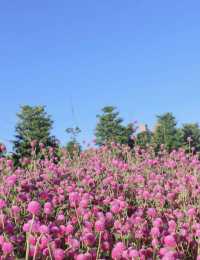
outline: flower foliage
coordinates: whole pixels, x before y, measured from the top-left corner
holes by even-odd
[[[195,155],[187,154],[182,150],[174,151],[169,154],[162,149],[157,157],[150,151],[144,151],[136,148],[134,153],[125,145],[121,146],[113,143],[110,147],[91,148],[80,153],[77,157],[69,158],[63,149],[59,162],[55,160],[53,153],[49,153],[42,147],[44,154],[43,159],[24,160],[21,168],[15,169],[12,161],[4,157],[0,158],[0,251],[1,259],[53,259],[57,260],[68,259],[84,260],[95,259],[112,259],[116,260],[133,259],[137,260],[154,259],[199,259],[200,221],[199,197],[200,191],[200,162]]]

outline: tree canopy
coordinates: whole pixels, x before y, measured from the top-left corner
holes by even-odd
[[[130,141],[130,137],[133,132],[133,128],[131,124],[125,126],[121,123],[123,123],[123,119],[119,116],[119,113],[114,106],[107,106],[102,109],[102,113],[101,115],[97,115],[98,121],[95,131],[96,140],[96,144],[98,145],[102,145],[110,142],[114,142],[124,144],[128,144]]]
[[[57,142],[54,136],[51,135],[51,131],[53,124],[51,117],[47,113],[44,106],[32,106],[26,105],[22,106],[20,112],[17,114],[18,120],[15,131],[16,131],[15,140],[13,141],[14,145],[14,149],[15,155],[21,157],[26,156],[30,156],[31,152],[31,145],[35,144],[36,153],[39,149],[39,144],[43,144],[46,146],[55,146]]]

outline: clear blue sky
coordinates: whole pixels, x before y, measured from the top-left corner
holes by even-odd
[[[155,115],[171,110],[177,118],[179,123],[200,121],[200,0],[169,0],[165,1],[157,0],[78,0],[70,1],[62,0],[56,1],[52,0],[46,1],[37,0],[31,1],[20,0],[18,1],[1,1],[0,6],[0,140],[9,140],[13,138],[17,112],[20,105],[27,104],[33,105],[42,104],[47,105],[47,111],[55,121],[53,132],[64,144],[67,140],[64,129],[77,123],[82,130],[80,139],[91,140],[96,121],[96,115],[104,105],[114,105],[118,107],[126,122],[135,120],[148,123],[151,127],[155,121]],[[76,117],[72,116],[71,104],[73,104]]]

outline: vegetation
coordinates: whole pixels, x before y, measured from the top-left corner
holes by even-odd
[[[46,147],[54,147],[57,145],[57,141],[55,137],[51,135],[51,131],[53,124],[51,117],[46,113],[44,106],[37,106],[33,107],[26,105],[27,106],[22,106],[20,112],[17,114],[18,120],[16,127],[16,131],[15,140],[13,141],[14,147],[14,153],[16,158],[26,157],[30,157],[33,149],[37,155],[39,151],[40,145],[44,145]]]
[[[150,259],[154,260],[165,259],[183,260],[194,259],[200,259],[199,246],[200,228],[199,219],[200,213],[199,202],[200,181],[199,177],[200,162],[197,156],[192,154],[187,154],[181,149],[169,153],[165,150],[161,150],[158,157],[146,148],[137,153],[132,153],[131,148],[127,146],[112,143],[112,145],[88,149],[80,153],[80,155],[72,158],[62,148],[59,162],[55,164],[55,158],[48,148],[42,147],[40,152],[46,155],[45,159],[38,159],[33,156],[23,167],[14,168],[12,160],[5,157],[1,158],[0,163],[1,174],[0,179],[1,188],[0,201],[1,220],[0,225],[1,232],[0,237],[0,254],[3,259],[52,259],[57,260],[74,259],[78,260],[85,259],[111,259],[115,260]]]
[[[68,152],[71,157],[73,157],[75,153],[80,153],[81,149],[81,145],[78,143],[77,138],[78,135],[81,131],[79,127],[74,127],[76,128],[67,128],[66,131],[70,136],[70,140],[67,144],[66,147]]]
[[[122,144],[127,144],[130,142],[130,138],[133,133],[134,130],[132,125],[130,124],[126,126],[123,125],[123,120],[120,116],[119,118],[119,113],[114,106],[107,106],[102,109],[102,113],[101,115],[97,115],[98,121],[95,132],[96,140],[96,144],[101,146],[102,145],[109,143],[114,142]]]

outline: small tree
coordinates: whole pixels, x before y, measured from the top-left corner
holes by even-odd
[[[39,150],[39,144],[42,143],[46,146],[51,146],[55,147],[57,145],[57,141],[54,136],[51,135],[51,131],[53,123],[50,116],[46,112],[44,106],[30,106],[26,105],[22,106],[20,112],[17,114],[18,120],[16,127],[16,133],[14,142],[14,149],[15,155],[18,159],[25,156],[28,157],[31,155],[31,144],[35,143],[35,150],[37,154]]]
[[[74,152],[78,152],[78,154],[81,150],[81,145],[78,143],[77,138],[78,135],[81,131],[79,127],[74,127],[76,128],[67,128],[66,131],[70,136],[70,141],[67,143],[66,148],[71,156],[75,155],[74,154]]]
[[[133,128],[131,124],[127,126],[123,126],[122,124],[123,120],[120,116],[119,118],[119,113],[114,106],[107,106],[102,109],[102,113],[101,115],[97,115],[98,121],[95,131],[96,140],[96,144],[98,145],[102,145],[110,142],[114,142],[124,144],[128,144],[130,141],[130,137],[133,132]]]
[[[178,136],[178,132],[176,126],[177,123],[176,122],[175,118],[172,113],[165,113],[165,114],[157,116],[157,121],[155,129],[153,134],[153,138],[152,140],[153,144],[155,147],[156,151],[158,151],[160,147],[161,144],[164,144],[166,149],[169,151],[170,151],[179,147],[180,146],[180,142]]]

